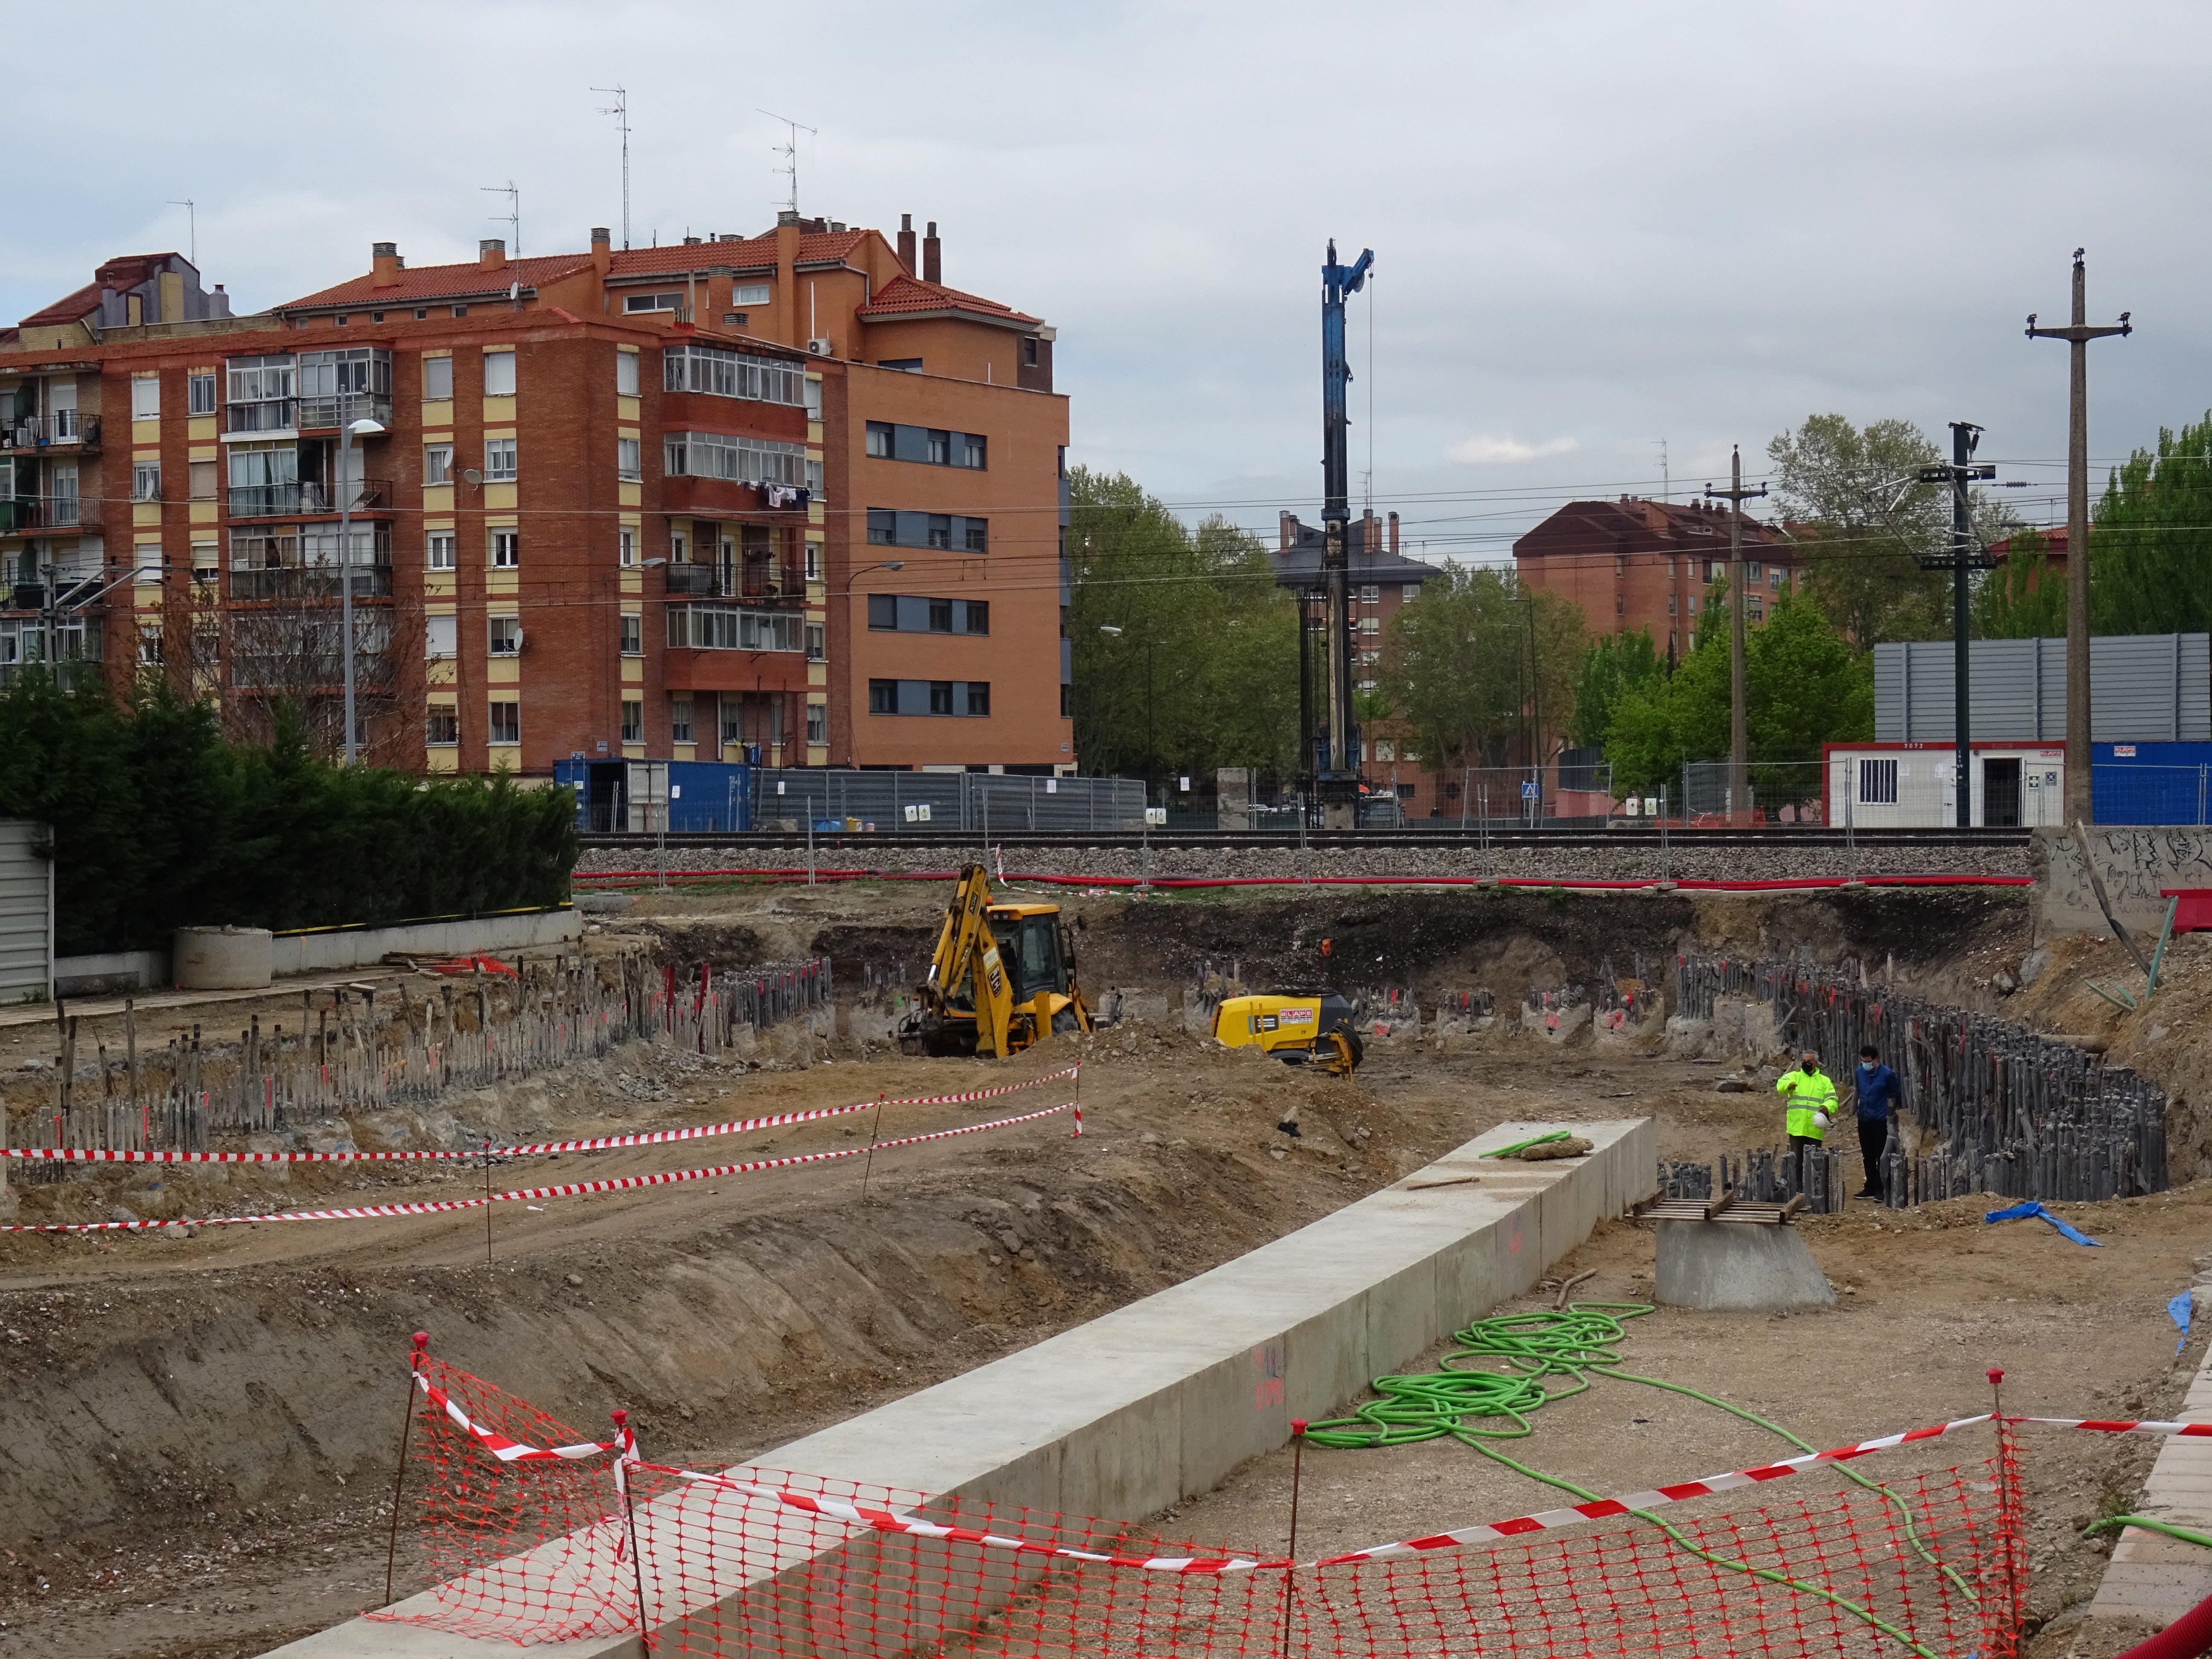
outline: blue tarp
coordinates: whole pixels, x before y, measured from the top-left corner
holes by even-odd
[[[2039,1218],[2046,1221],[2069,1240],[2080,1244],[2101,1248],[2101,1243],[2082,1233],[2049,1211],[2039,1202],[2030,1200],[1985,1214],[1985,1222],[1991,1223],[2018,1218]]]

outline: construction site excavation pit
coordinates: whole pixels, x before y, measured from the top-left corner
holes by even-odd
[[[1683,948],[1862,963],[1917,994],[2101,1043],[2166,1091],[2172,1188],[2149,1196],[2055,1207],[2103,1245],[2075,1247],[2038,1221],[1987,1225],[1975,1199],[1799,1219],[1838,1306],[1785,1318],[1661,1310],[1625,1323],[1624,1369],[1729,1398],[1823,1447],[1986,1410],[1986,1367],[2007,1369],[2007,1408],[2059,1416],[2162,1416],[2201,1354],[2202,1321],[2179,1357],[2165,1306],[2212,1247],[2196,1113],[2212,955],[2194,935],[2171,946],[2154,1019],[2121,1015],[2081,986],[2119,972],[2117,945],[2063,939],[2021,986],[2036,952],[2026,899],[2005,890],[1709,899],[1364,891],[1139,902],[1065,894],[1087,994],[1119,993],[1123,1024],[1002,1062],[908,1060],[887,1040],[899,982],[925,963],[941,896],[930,887],[856,884],[644,898],[586,937],[586,956],[635,950],[676,975],[827,957],[835,1006],[713,1057],[645,1042],[343,1129],[360,1148],[582,1139],[983,1089],[1081,1063],[1082,1138],[1066,1115],[832,1161],[659,1187],[494,1205],[489,1265],[483,1211],[133,1236],[0,1234],[0,1652],[206,1659],[264,1652],[380,1604],[409,1332],[429,1329],[439,1354],[595,1436],[622,1406],[653,1462],[718,1468],[824,1430],[1186,1281],[1338,1212],[1501,1124],[1650,1118],[1658,1160],[1711,1160],[1778,1140],[1779,1107],[1741,1056],[1669,1054],[1663,995],[1632,1029],[1540,1018],[1544,996],[1638,975],[1661,988]],[[485,1169],[297,1164],[79,1169],[58,1183],[12,1187],[17,1220],[197,1218],[481,1194]],[[1300,1556],[1524,1513],[1564,1499],[1454,1440],[1376,1450],[1305,1449]],[[1689,1398],[1612,1380],[1543,1408],[1516,1456],[1605,1492],[1741,1468],[1792,1449]],[[2024,1447],[2037,1643],[2096,1659],[2116,1621],[2081,1622],[2111,1539],[2078,1540],[2083,1524],[2136,1502],[2154,1446],[2120,1437]],[[1367,1042],[1364,1065],[1342,1082],[1213,1045],[1192,1028],[1211,977],[1258,988],[1406,991],[1422,1018]],[[872,1133],[861,1113],[733,1138],[494,1166],[500,1190],[851,1149]],[[1286,1545],[1288,1453],[1264,1450],[1211,1492],[1120,1522],[1256,1551]],[[1612,1218],[1551,1273],[1579,1300],[1650,1301],[1651,1230]],[[15,1145],[53,1092],[52,1024],[0,1026],[0,1076]],[[1024,1095],[886,1112],[884,1140],[1008,1118],[1072,1097],[1042,1086]],[[227,1030],[297,1018],[298,992],[159,1017]],[[82,1091],[97,1038],[120,1051],[112,1017],[85,1015],[77,1042]],[[398,1588],[421,1589],[424,1565],[403,1532]]]

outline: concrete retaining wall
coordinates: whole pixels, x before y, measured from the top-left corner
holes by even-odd
[[[74,996],[125,992],[167,986],[170,983],[170,952],[159,951],[140,951],[57,958],[54,964],[56,995]]]
[[[2087,834],[2096,870],[2116,916],[2132,931],[2154,938],[2164,921],[2168,901],[2160,896],[2160,889],[2212,887],[2212,830],[2195,827],[2089,826]],[[2039,830],[2033,833],[2036,939],[2040,941],[2066,933],[2110,933],[2091,885],[2079,838],[2071,830]]]
[[[1654,1188],[1657,1141],[1648,1119],[1571,1126],[1595,1147],[1588,1158],[1540,1164],[1478,1164],[1478,1154],[1554,1125],[1502,1124],[1413,1176],[1239,1259],[1031,1347],[762,1455],[750,1469],[791,1472],[1077,1516],[1140,1519],[1213,1487],[1242,1462],[1286,1443],[1291,1418],[1323,1418],[1444,1336],[1534,1285],[1548,1266]],[[915,1631],[897,1611],[917,1573],[970,1605],[980,1577],[1003,1594],[1015,1572],[1002,1553],[987,1567],[966,1547],[868,1534],[836,1548],[848,1588],[865,1579],[868,1559],[884,1563],[884,1601],[840,1617],[835,1646],[842,1654],[866,1650],[872,1619],[883,1620],[883,1652],[913,1644]],[[788,1659],[800,1656],[787,1602],[780,1619],[770,1604],[781,1580],[823,1564],[763,1523],[744,1544],[750,1577],[714,1610],[676,1604],[676,1573],[658,1577],[671,1599],[653,1606],[664,1639],[691,1618],[721,1620],[731,1653],[744,1652],[739,1623]],[[276,1650],[286,1659],[471,1659],[514,1651],[503,1641],[465,1639],[413,1626],[357,1620]],[[628,1656],[641,1650],[634,1635],[560,1644],[562,1656]],[[648,1560],[655,1521],[695,1494],[678,1494],[638,1511]],[[1417,1190],[1411,1183],[1480,1170],[1480,1182]],[[558,1543],[542,1547],[548,1574],[564,1557]]]
[[[388,953],[450,956],[477,951],[489,952],[574,941],[581,937],[582,918],[574,909],[562,908],[389,927],[313,931],[276,934],[272,944],[273,971],[278,977],[307,972],[339,970],[377,963]]]

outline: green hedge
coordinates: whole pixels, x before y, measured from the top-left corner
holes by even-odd
[[[211,704],[183,702],[163,684],[149,682],[125,706],[100,690],[64,691],[33,671],[0,690],[0,818],[30,818],[52,826],[56,863],[58,954],[166,947],[178,926],[227,924],[287,929],[542,906],[565,901],[577,850],[571,790],[518,787],[506,778],[428,780],[406,772],[336,766],[311,752],[296,722],[285,720],[267,748],[228,742]]]

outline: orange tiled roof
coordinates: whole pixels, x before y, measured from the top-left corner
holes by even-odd
[[[589,255],[562,254],[513,259],[500,266],[484,269],[474,262],[400,270],[397,285],[374,287],[371,272],[271,308],[279,311],[359,304],[383,308],[429,301],[505,293],[512,283],[534,288],[591,266]]]
[[[99,307],[101,285],[95,281],[78,289],[62,299],[21,319],[21,326],[47,325],[78,321]]]
[[[1037,325],[1042,319],[1016,311],[1004,304],[902,274],[885,283],[858,313],[864,317],[960,310],[1012,322]]]
[[[714,264],[744,266],[773,265],[775,262],[775,237],[771,234],[734,241],[722,240],[616,251],[611,255],[611,276],[620,277],[666,270],[681,272]],[[802,264],[844,258],[871,234],[863,228],[842,232],[805,233],[800,236],[797,258]]]

